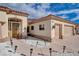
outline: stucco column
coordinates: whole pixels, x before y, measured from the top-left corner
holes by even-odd
[[[76,26],[74,26],[73,31],[74,31],[73,33],[75,36],[76,32]]]
[[[62,39],[64,36],[64,32],[65,28],[64,30],[64,24],[62,24]]]
[[[55,23],[51,23],[51,41],[53,42],[55,35],[55,29],[54,26],[55,28]]]
[[[27,36],[27,18],[26,18],[22,20],[22,33],[26,34],[26,38]]]

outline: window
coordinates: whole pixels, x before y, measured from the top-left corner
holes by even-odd
[[[34,26],[31,26],[31,30],[34,30]]]
[[[44,29],[44,24],[40,25],[39,26],[39,30],[44,30],[45,28]]]

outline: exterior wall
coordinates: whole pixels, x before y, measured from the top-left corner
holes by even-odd
[[[6,19],[6,12],[2,11],[0,11],[0,21],[4,21],[5,23]]]
[[[2,27],[2,38],[7,38],[8,36],[8,20],[6,12],[0,11],[0,21],[6,22],[5,23]]]
[[[50,32],[51,26],[51,21],[49,19],[48,21],[44,21],[37,23],[31,24],[30,27],[30,33],[36,35],[47,37],[51,37],[51,30]],[[41,25],[44,24],[44,28],[46,29],[43,30],[39,30],[39,25]],[[34,30],[31,30],[31,26],[34,26]]]

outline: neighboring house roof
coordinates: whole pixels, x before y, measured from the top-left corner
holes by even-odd
[[[4,6],[0,6],[0,11],[4,11],[8,14],[13,14],[23,16],[25,16],[30,15],[28,13],[17,11]]]
[[[64,20],[63,18],[57,16],[55,16],[51,14],[47,16],[38,19],[31,19],[31,21],[29,22],[29,24],[34,24],[34,23],[37,23],[42,21],[46,21],[46,20],[56,20],[56,21],[61,21],[61,22],[70,23],[70,24],[75,24],[76,25],[76,23],[73,22],[68,20]],[[30,19],[29,20],[30,20]]]
[[[39,20],[35,19],[28,19],[28,24],[38,23],[36,22]]]

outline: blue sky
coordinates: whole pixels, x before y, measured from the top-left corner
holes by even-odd
[[[78,24],[79,24],[79,4],[77,3],[45,3],[47,4],[43,3],[39,4],[41,3],[20,3],[22,4],[18,3],[12,3],[14,4],[10,3],[6,3],[8,4],[3,3],[1,4],[0,5],[1,6],[6,6],[18,11],[22,11],[27,13],[31,15],[27,18],[35,19],[33,18],[39,18],[45,16],[49,15],[47,14],[51,14],[64,18],[65,20],[69,20],[74,22]]]

